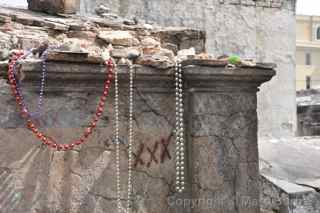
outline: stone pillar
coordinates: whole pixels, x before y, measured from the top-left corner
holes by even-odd
[[[28,9],[35,11],[46,12],[52,14],[59,14],[57,13],[66,14],[73,14],[79,11],[80,7],[80,0],[28,0]]]
[[[259,165],[257,138],[257,98],[256,94],[260,84],[270,79],[272,75],[271,70],[245,69],[227,70],[222,67],[195,67],[186,69],[188,93],[189,98],[188,119],[189,132],[188,130],[190,179],[192,186],[192,199],[199,202],[192,212],[197,213],[259,213]]]
[[[175,149],[173,133],[175,121],[174,86],[172,70],[162,71],[142,66],[136,67],[135,80],[135,101],[134,124],[135,138],[134,153],[143,161],[138,161],[133,172],[134,183],[133,200],[134,212],[173,213],[259,213],[259,176],[258,167],[256,93],[260,84],[270,79],[274,74],[273,69],[251,68],[241,68],[227,71],[223,66],[201,66],[185,66],[185,104],[187,155],[187,191],[181,195],[177,195],[174,190],[175,174],[175,166],[174,159]],[[8,184],[2,186],[4,191],[9,190],[3,210],[9,208],[16,212],[45,212],[94,213],[116,212],[115,173],[113,135],[114,116],[113,101],[113,93],[108,99],[104,115],[91,139],[81,147],[69,152],[62,152],[45,149],[25,128],[15,109],[14,100],[10,95],[9,89],[1,80],[0,126],[7,129],[0,129],[0,178],[4,177]],[[103,85],[104,67],[87,63],[49,62],[44,115],[39,121],[48,133],[63,143],[76,137],[90,117]],[[126,153],[128,106],[128,67],[119,66],[120,78],[120,111],[122,151],[122,197],[126,200]],[[22,65],[26,75],[23,87],[27,102],[34,106],[37,99],[38,80],[40,64],[30,64],[26,63]],[[156,161],[150,156],[153,151]]]

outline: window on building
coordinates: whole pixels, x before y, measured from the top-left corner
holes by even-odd
[[[317,28],[316,35],[316,39],[319,40],[320,40],[320,26],[318,27]]]
[[[306,65],[311,65],[311,54],[310,53],[306,53]]]
[[[310,76],[306,76],[306,89],[311,89],[311,77]]]

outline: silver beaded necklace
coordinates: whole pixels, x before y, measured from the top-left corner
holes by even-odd
[[[184,161],[184,156],[185,152],[184,147],[184,118],[183,114],[184,114],[183,91],[182,65],[180,60],[177,60],[175,66],[175,93],[176,121],[175,129],[176,137],[176,191],[180,193],[184,191],[185,187],[185,175],[184,170],[185,172]]]
[[[127,193],[127,197],[126,210],[122,207],[121,200],[121,188],[120,183],[121,185],[120,162],[120,151],[119,128],[119,88],[118,75],[118,71],[119,70],[115,69],[115,134],[116,154],[116,173],[117,195],[117,207],[118,213],[124,212],[129,213],[130,211],[131,205],[132,183],[132,160],[133,156],[132,152],[134,136],[133,133],[133,91],[133,66],[131,62],[129,62],[129,129],[128,152],[128,172]]]
[[[41,74],[40,87],[39,96],[36,111],[34,112],[29,112],[31,117],[33,118],[37,118],[41,116],[42,112],[43,101],[43,97],[45,88],[45,84],[47,72],[47,63],[48,49],[45,50],[40,57],[42,61],[42,66],[41,64],[42,70]],[[27,58],[33,53],[33,49],[29,50],[31,51],[27,51],[27,53],[20,58],[18,62],[21,63],[21,61],[26,59]],[[16,78],[17,84],[17,88],[18,92],[21,96],[22,93],[21,88],[21,81]],[[23,99],[21,100],[24,108],[28,111],[28,109],[24,100]],[[17,69],[16,71],[17,62],[14,66],[14,71],[16,77],[17,75]]]

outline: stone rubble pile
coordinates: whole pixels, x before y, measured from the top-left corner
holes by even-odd
[[[205,48],[205,33],[202,31],[184,28],[164,28],[157,26],[145,24],[129,23],[129,20],[123,21],[120,17],[113,20],[109,18],[105,18],[103,14],[110,14],[108,8],[100,6],[96,11],[101,17],[94,16],[85,18],[75,15],[64,17],[56,16],[24,10],[0,8],[0,61],[4,61],[8,59],[10,50],[17,48],[28,49],[37,47],[44,42],[48,42],[50,45],[61,46],[63,51],[79,52],[88,52],[89,58],[94,59],[93,62],[97,63],[101,62],[101,53],[111,45],[113,50],[111,54],[115,59],[128,58],[135,59],[135,63],[150,66],[161,69],[166,69],[174,66],[174,58],[179,50],[184,49],[194,48],[197,53],[204,52]],[[120,23],[117,19],[122,20]]]
[[[75,15],[63,16],[55,16],[26,10],[10,8],[0,8],[0,67],[6,66],[10,53],[11,49],[29,49],[38,47],[43,43],[47,43],[51,46],[59,46],[58,52],[62,52],[62,55],[57,53],[49,54],[49,60],[56,61],[62,61],[79,62],[79,58],[66,55],[66,52],[75,53],[87,53],[88,57],[84,62],[91,63],[102,63],[104,59],[102,56],[104,52],[111,51],[109,54],[118,62],[128,59],[132,60],[136,64],[147,66],[162,70],[174,67],[176,56],[183,60],[183,65],[225,66],[229,69],[234,69],[238,67],[256,67],[269,69],[274,68],[274,64],[261,64],[235,56],[226,56],[216,57],[205,53],[205,44],[206,36],[204,31],[178,27],[167,27],[165,28],[154,25],[146,24],[145,21],[126,20],[116,15],[112,18],[105,16],[110,13],[110,9],[102,5],[96,9],[96,13],[102,17],[94,16],[83,17]]]

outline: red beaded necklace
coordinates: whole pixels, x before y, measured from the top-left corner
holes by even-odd
[[[23,51],[15,51],[9,61],[8,76],[9,82],[11,86],[12,93],[16,100],[16,102],[20,111],[21,116],[25,119],[28,129],[32,131],[35,136],[44,144],[51,148],[64,151],[72,149],[76,146],[83,144],[89,137],[92,133],[103,113],[107,96],[108,96],[111,83],[114,74],[113,71],[114,65],[112,59],[105,61],[105,65],[107,66],[106,71],[106,78],[104,86],[103,94],[101,96],[94,115],[89,125],[85,130],[82,136],[77,140],[69,144],[58,144],[54,139],[47,135],[46,135],[40,131],[32,120],[30,115],[25,109],[22,102],[23,98],[22,94],[18,93],[17,84],[14,74],[14,66],[17,61],[23,56]]]

